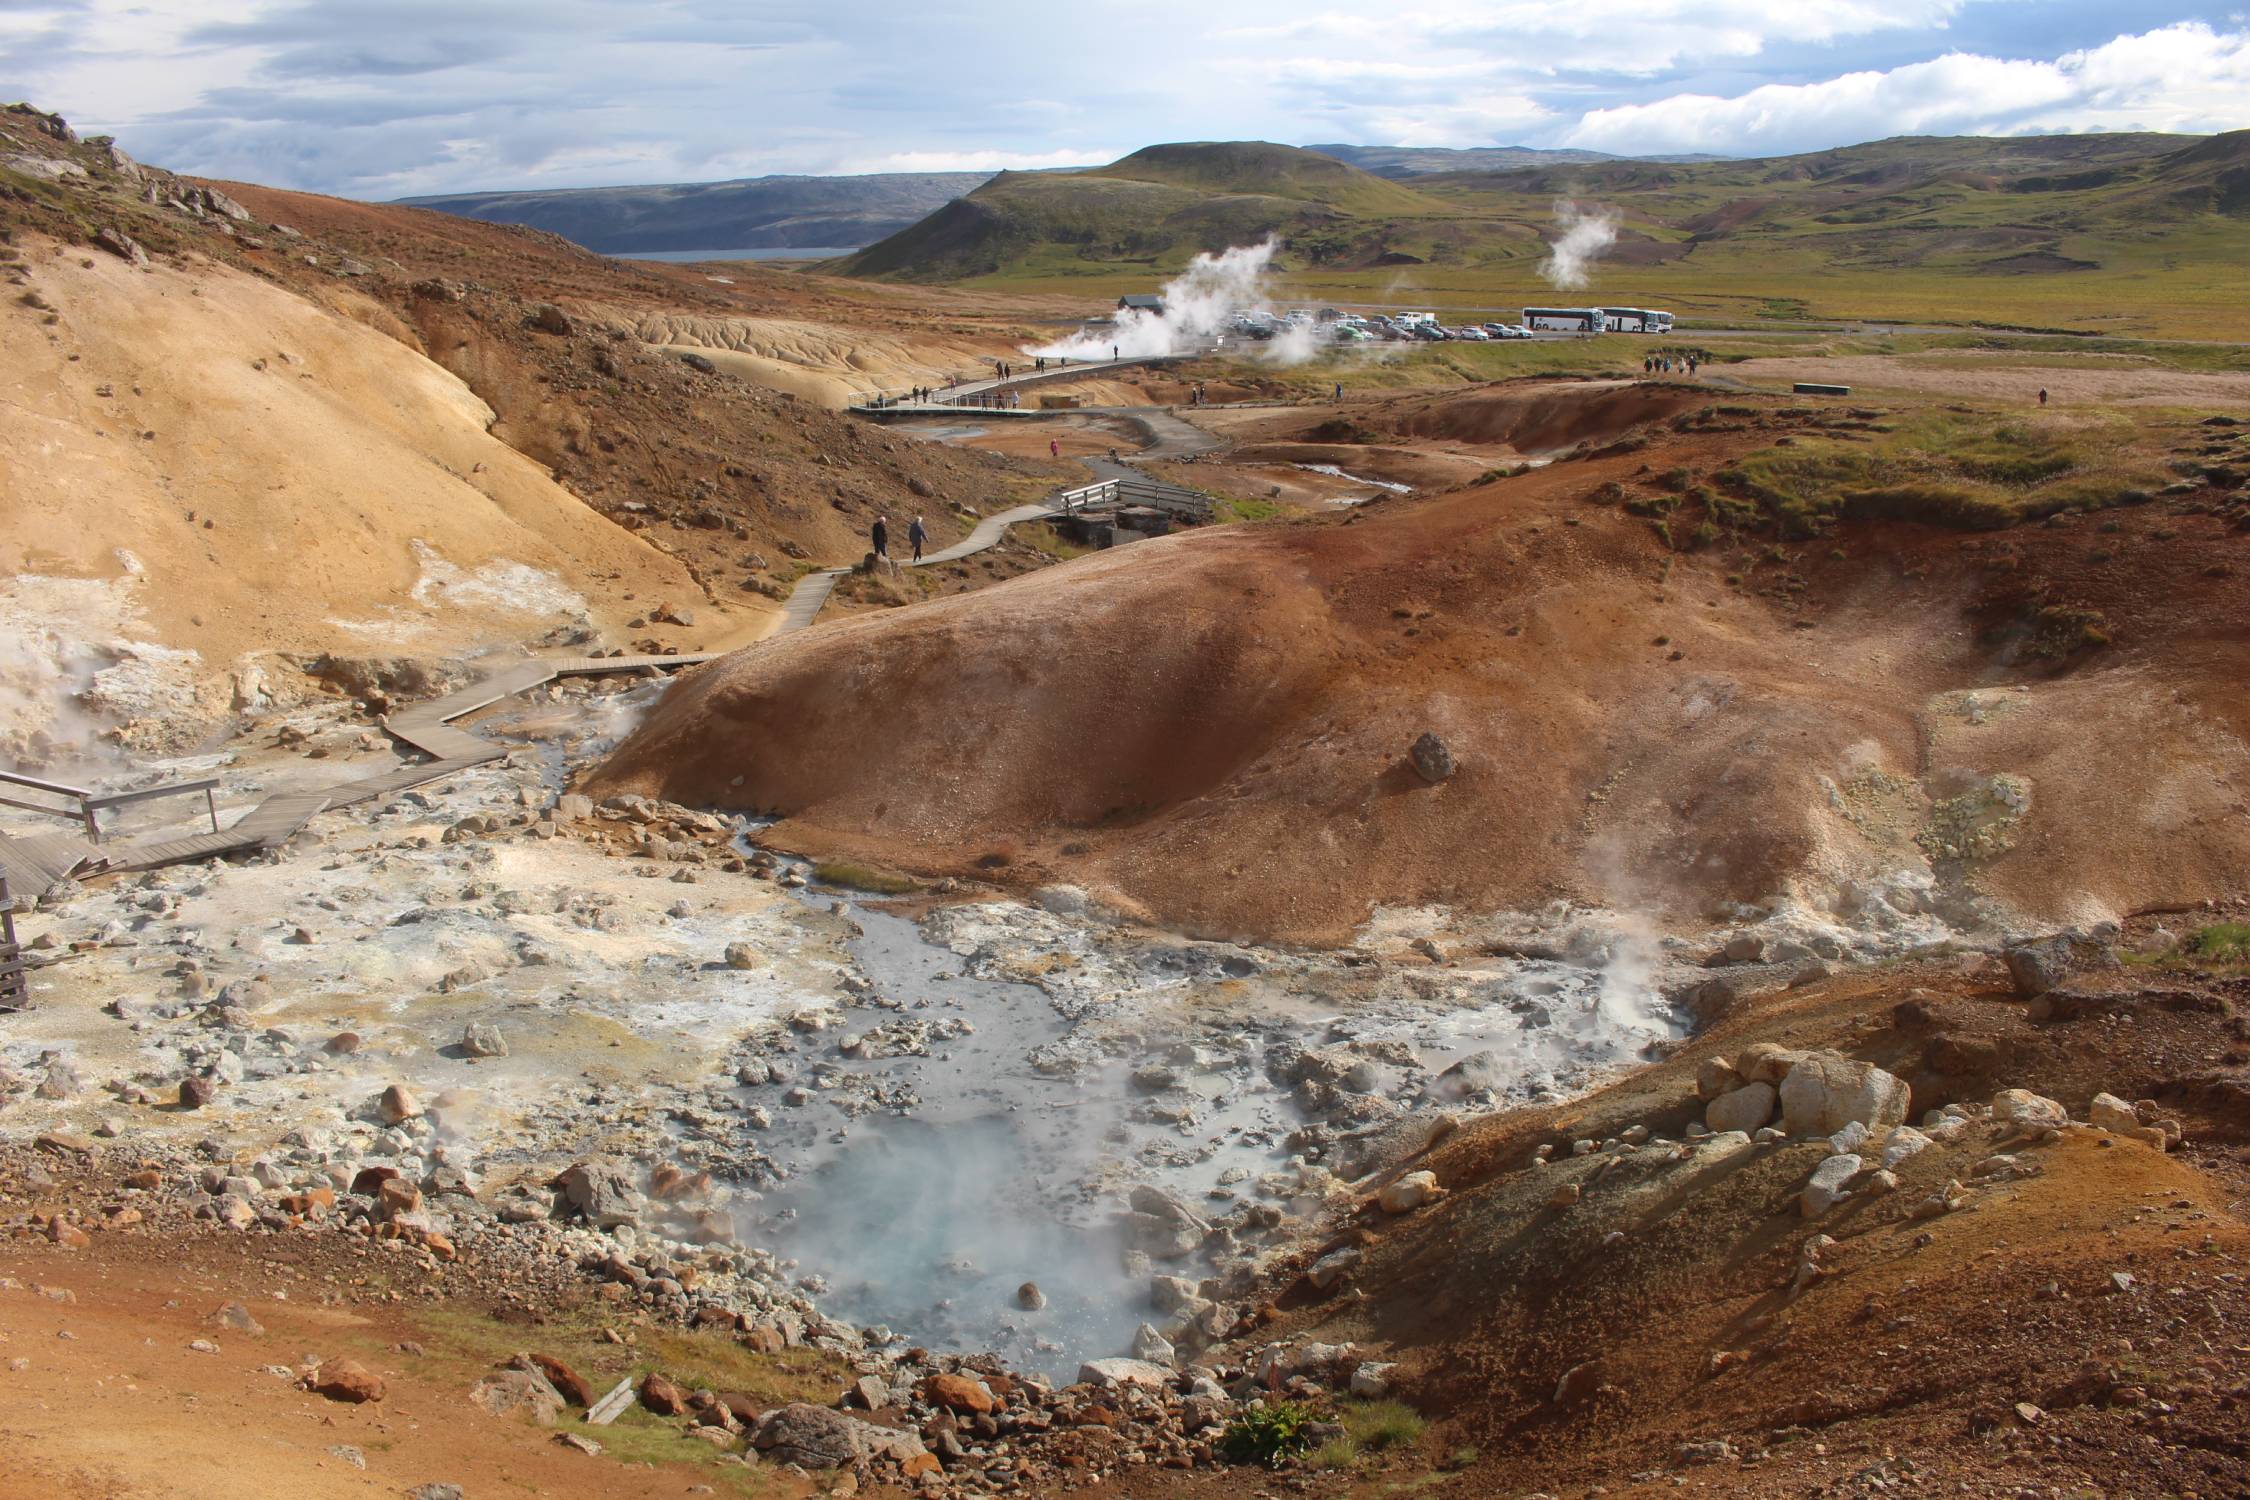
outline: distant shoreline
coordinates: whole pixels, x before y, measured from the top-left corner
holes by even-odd
[[[730,249],[605,252],[610,258],[680,263],[711,261],[824,260],[855,254],[860,247],[752,247]]]

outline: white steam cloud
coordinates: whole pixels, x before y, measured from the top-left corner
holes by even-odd
[[[1591,284],[1590,267],[1617,239],[1618,219],[1613,210],[1599,207],[1584,209],[1570,199],[1557,199],[1554,211],[1560,234],[1550,245],[1550,254],[1538,269],[1542,278],[1557,289],[1581,289]]]
[[[1242,314],[1269,318],[1275,310],[1269,287],[1278,242],[1270,238],[1255,245],[1231,247],[1217,254],[1199,253],[1182,273],[1162,287],[1162,312],[1120,308],[1113,328],[1092,328],[1067,339],[1026,351],[1036,356],[1106,362],[1114,354],[1130,359],[1201,353]],[[1260,348],[1262,357],[1281,363],[1297,363],[1314,357],[1320,342],[1314,328],[1291,324]]]

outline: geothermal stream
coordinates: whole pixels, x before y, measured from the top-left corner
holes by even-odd
[[[1153,1182],[1213,1221],[1253,1204],[1275,1247],[1312,1225],[1330,1190],[1374,1164],[1373,1137],[1404,1118],[1423,1122],[1474,1092],[1526,1099],[1579,1089],[1680,1029],[1628,961],[1594,969],[1541,961],[1339,1017],[1310,994],[1340,961],[1154,938],[1124,963],[1123,993],[1093,1006],[1083,986],[1041,987],[989,976],[1052,955],[1144,941],[1012,902],[943,908],[927,919],[934,942],[907,920],[859,902],[832,901],[860,930],[848,945],[870,1010],[750,1066],[773,1084],[745,1088],[746,1105],[794,1082],[762,1143],[781,1179],[741,1213],[743,1239],[791,1258],[830,1314],[938,1349],[998,1351],[1018,1366],[1069,1378],[1082,1360],[1127,1353],[1138,1323],[1163,1320],[1149,1306],[1152,1274],[1202,1279],[1221,1269],[1198,1254],[1156,1260],[1130,1246],[1118,1215],[1130,1184]],[[1293,1088],[1308,1052],[1338,1079],[1314,1101]],[[1438,1076],[1458,1060],[1483,1054],[1475,1084]],[[1223,1010],[1205,986],[1249,992]],[[1018,1296],[1027,1282],[1041,1292],[1030,1308]]]

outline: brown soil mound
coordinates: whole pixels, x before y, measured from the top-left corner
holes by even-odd
[[[1401,1219],[1367,1207],[1334,1243],[1357,1243],[1365,1256],[1350,1283],[1321,1293],[1301,1279],[1279,1298],[1284,1317],[1267,1335],[1354,1342],[1373,1358],[1401,1360],[1402,1395],[1437,1422],[1418,1460],[1472,1448],[1479,1460],[1438,1492],[1478,1496],[1655,1478],[1643,1493],[1666,1493],[1682,1471],[1727,1494],[1862,1493],[1829,1485],[1903,1459],[1923,1489],[2005,1492],[2028,1480],[2093,1493],[2238,1494],[2250,1478],[2240,1407],[2244,1319],[2232,1269],[2250,1247],[2239,1210],[2245,1125],[2240,981],[2179,974],[2078,982],[2107,999],[2078,1019],[2037,1021],[1997,984],[1996,968],[1930,964],[1866,974],[1754,1001],[1675,1058],[1575,1104],[1488,1118],[1409,1167],[1434,1170],[1449,1199]],[[2180,1152],[2079,1128],[2055,1140],[1988,1120],[1899,1163],[1894,1193],[1861,1186],[1843,1205],[1807,1222],[1796,1198],[1827,1146],[1816,1138],[1674,1155],[1699,1109],[1693,1085],[1701,1062],[1781,1037],[1790,1048],[1834,1047],[1887,1068],[1913,1087],[1910,1115],[2028,1087],[2085,1119],[2094,1092],[2149,1099],[2186,1128]],[[1917,1218],[1916,1207],[1951,1181],[1968,1184],[1965,1210]],[[1662,1142],[1574,1157],[1574,1140],[1612,1141],[1636,1125]],[[2011,1153],[2022,1175],[1979,1175],[1994,1153]],[[1818,1235],[1817,1274],[1800,1277],[1801,1256]],[[1565,1182],[1581,1189],[1578,1203],[1550,1204]]]
[[[1666,419],[1705,402],[1708,397],[1690,388],[1662,384],[1591,382],[1561,385],[1550,381],[1523,381],[1491,386],[1466,395],[1455,393],[1397,403],[1374,419],[1401,436],[1504,445],[1527,456],[1560,453],[1582,442],[1608,440],[1637,425]]]
[[[1355,927],[1373,902],[1511,908],[1574,896],[1685,919],[1790,891],[1823,902],[1846,881],[1929,869],[1954,897],[1997,894],[2026,916],[2052,920],[2231,892],[2250,847],[2237,789],[2250,772],[2246,581],[2169,562],[2243,545],[2216,516],[2125,512],[2098,568],[2067,528],[2025,528],[1995,548],[1929,529],[1863,526],[1827,550],[1725,559],[1668,553],[1646,523],[1590,501],[1599,486],[1677,464],[1710,466],[1770,436],[1674,434],[1646,448],[1430,498],[1379,502],[1344,519],[1174,535],[926,607],[849,623],[738,654],[681,682],[591,788],[781,813],[779,839],[945,873],[1079,881],[1191,931],[1329,940]],[[2101,613],[2116,644],[2058,663],[2022,653],[2025,602],[2059,597]],[[1445,738],[1461,762],[1452,780],[1427,786],[1404,755],[1424,730]],[[2178,546],[2141,545],[2161,528],[2178,528]]]

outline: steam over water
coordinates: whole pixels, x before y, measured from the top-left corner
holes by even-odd
[[[1200,1257],[1129,1264],[1118,1215],[1131,1184],[1154,1181],[1216,1221],[1245,1202],[1278,1206],[1309,1228],[1318,1223],[1329,1166],[1350,1177],[1364,1172],[1352,1128],[1460,1106],[1472,1089],[1437,1074],[1474,1052],[1502,1098],[1548,1097],[1582,1088],[1679,1029],[1647,986],[1649,950],[1625,933],[1580,963],[1520,962],[1495,971],[1448,971],[1443,994],[1402,991],[1338,1017],[1287,973],[1268,971],[1259,1003],[1224,1012],[1179,964],[1153,959],[1086,1007],[1032,985],[975,976],[1084,942],[1086,929],[1012,905],[967,920],[986,939],[971,958],[931,942],[908,920],[855,906],[853,957],[880,995],[903,1006],[892,1019],[969,1022],[974,1030],[932,1045],[928,1056],[838,1063],[882,1076],[889,1107],[852,1118],[836,1103],[848,1090],[818,1090],[801,1107],[777,1108],[764,1144],[788,1175],[743,1210],[742,1237],[795,1260],[828,1314],[945,1351],[997,1350],[1019,1365],[1069,1378],[1082,1360],[1124,1354],[1140,1321],[1164,1322],[1149,1305],[1150,1274],[1208,1278],[1215,1268]],[[1289,1061],[1314,1048],[1348,1055],[1367,1070],[1354,1118],[1308,1111]],[[1209,966],[1240,950],[1192,944],[1155,951]],[[800,1053],[817,1079],[834,1035],[811,1038]],[[1048,1305],[1027,1311],[1016,1295],[1024,1282],[1037,1283]],[[1338,974],[1343,966],[1313,957],[1307,973]]]

